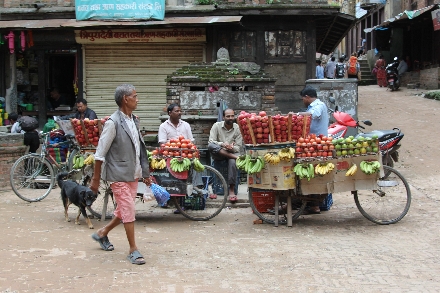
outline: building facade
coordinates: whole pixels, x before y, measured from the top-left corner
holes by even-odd
[[[0,34],[13,37],[14,49],[10,47],[8,38],[0,47],[1,69],[0,96],[6,97],[8,110],[38,116],[42,126],[47,116],[63,114],[64,108],[52,108],[48,102],[49,91],[57,87],[63,95],[67,106],[73,106],[75,99],[79,97],[86,98],[90,107],[101,117],[110,115],[115,108],[114,90],[119,84],[130,83],[136,86],[140,101],[136,114],[141,117],[141,127],[148,131],[157,131],[160,122],[159,118],[167,104],[166,77],[177,69],[194,62],[216,62],[216,52],[222,47],[228,49],[231,62],[254,62],[276,79],[274,112],[300,111],[302,104],[299,92],[304,86],[306,80],[314,77],[316,51],[328,55],[343,38],[354,23],[354,17],[340,12],[342,7],[333,1],[313,0],[307,1],[297,0],[267,1],[247,0],[199,1],[183,0],[167,1],[164,21],[75,21],[75,2],[55,0],[27,1],[0,0]]]

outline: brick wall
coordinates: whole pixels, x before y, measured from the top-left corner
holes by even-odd
[[[25,153],[27,147],[23,145],[23,134],[1,134],[0,137],[0,189],[10,189],[10,183],[9,179],[11,166],[15,163],[15,161]]]
[[[436,68],[431,68],[418,71],[413,71],[404,73],[401,78],[401,85],[405,87],[409,84],[421,84],[418,86],[422,89],[440,89],[440,67],[434,67]]]

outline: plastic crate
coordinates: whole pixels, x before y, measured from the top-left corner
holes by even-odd
[[[218,160],[213,160],[212,163],[212,167],[213,167],[222,174],[229,188],[228,177],[228,161],[226,160],[216,161]],[[224,195],[225,193],[222,184],[219,182],[215,182],[218,180],[214,180],[213,188],[215,189],[212,191],[218,195]],[[234,190],[235,195],[239,194],[238,193],[238,186],[240,183],[240,172],[241,171],[237,170],[237,178]]]
[[[333,203],[332,194],[330,193],[322,202],[319,206],[320,210],[322,211],[326,211],[330,210],[331,207]]]
[[[275,191],[253,191],[252,194],[252,198],[254,205],[258,212],[267,212],[268,209],[273,209],[275,204]]]

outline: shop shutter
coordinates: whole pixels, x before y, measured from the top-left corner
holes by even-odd
[[[111,115],[117,107],[114,98],[114,92],[117,86],[124,83],[135,85],[139,100],[138,106],[134,114],[139,116],[141,120],[141,128],[150,131],[157,131],[161,122],[158,118],[161,114],[166,105],[166,85],[165,78],[179,68],[193,62],[204,62],[204,44],[199,44],[104,44],[106,45],[84,45],[85,62],[84,66],[85,74],[84,95],[88,102],[89,107],[95,111],[100,118]]]

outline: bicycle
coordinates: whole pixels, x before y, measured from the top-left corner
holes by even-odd
[[[75,170],[72,170],[74,156],[80,151],[80,147],[75,143],[73,135],[65,135],[67,141],[56,144],[50,145],[49,140],[50,136],[50,132],[41,135],[43,140],[40,153],[29,153],[19,158],[13,165],[10,172],[10,183],[13,190],[18,197],[29,202],[37,202],[47,197],[56,184],[56,175],[61,172],[69,172],[69,175],[77,174]],[[68,157],[65,163],[58,163],[49,153],[48,148],[64,146],[68,145]]]
[[[204,165],[204,171],[195,171],[192,163],[187,175],[177,173],[172,171],[169,167],[169,162],[172,158],[167,158],[167,167],[161,170],[154,170],[151,173],[157,183],[166,189],[171,195],[170,201],[183,216],[191,220],[198,221],[206,221],[214,217],[220,213],[225,206],[228,198],[228,186],[224,178],[219,171],[209,165]],[[108,183],[101,179],[99,190],[103,196],[99,196],[93,204],[88,209],[94,216],[103,220],[112,218],[113,212],[116,207],[116,203],[111,189]],[[137,199],[142,201],[143,194],[138,190]],[[84,179],[84,185],[90,184],[91,177]]]

